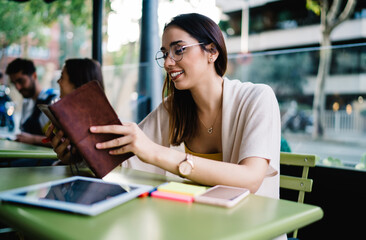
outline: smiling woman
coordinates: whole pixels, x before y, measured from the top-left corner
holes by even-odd
[[[157,63],[167,71],[163,93],[163,102],[138,125],[129,122],[121,126],[93,126],[90,130],[94,133],[113,133],[122,136],[110,141],[97,144],[97,149],[110,149],[110,154],[118,155],[127,152],[132,152],[137,156],[123,163],[123,166],[164,174],[172,173],[204,185],[226,185],[244,187],[255,193],[278,198],[278,176],[280,141],[280,122],[278,105],[272,89],[267,86],[228,80],[224,76],[227,65],[227,56],[225,42],[218,25],[209,18],[199,14],[181,14],[167,24],[164,30],[161,49],[156,55]]]

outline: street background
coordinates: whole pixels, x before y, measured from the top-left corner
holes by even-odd
[[[348,166],[353,167],[359,162],[363,154],[366,154],[366,134],[358,133],[339,133],[327,131],[325,135],[322,139],[313,140],[310,133],[295,133],[287,132],[283,133],[284,138],[287,140],[291,148],[292,152],[301,153],[306,153],[318,155],[321,161],[325,158],[331,157],[334,158],[338,158],[342,162],[344,166]]]

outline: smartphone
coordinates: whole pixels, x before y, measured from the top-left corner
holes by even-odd
[[[221,185],[217,185],[213,187],[212,187],[202,194],[194,197],[194,201],[196,202],[214,205],[225,207],[229,208],[234,206],[247,196],[248,196],[250,192],[248,189],[228,186]]]

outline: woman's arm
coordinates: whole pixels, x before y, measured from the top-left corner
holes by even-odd
[[[249,157],[243,160],[238,164],[224,162],[206,159],[197,157],[193,157],[193,160],[195,167],[190,177],[191,181],[200,182],[201,184],[213,186],[219,184],[247,188],[253,193],[257,191],[261,185],[265,176],[269,164],[268,160],[262,158],[254,157]]]
[[[110,154],[117,155],[128,152],[132,152],[145,162],[156,166],[166,170],[174,174],[179,175],[178,167],[180,162],[185,159],[186,154],[170,148],[159,145],[150,140],[136,124],[127,123],[122,126],[118,125],[91,127],[90,131],[94,133],[109,133],[118,134],[123,136],[107,142],[96,144],[97,149],[105,149],[118,148],[110,151]],[[253,193],[257,191],[265,176],[269,164],[266,159],[253,157],[249,157],[241,161],[240,164],[225,163],[198,157],[193,157],[194,168],[190,175],[185,177],[200,184],[213,186],[218,184],[242,187],[248,188]]]
[[[218,185],[224,185],[248,188],[253,194],[257,191],[261,185],[266,173],[269,163],[266,159],[255,157],[249,157],[241,161],[240,164],[229,163],[220,161],[211,160],[195,156],[192,156],[192,159],[194,167],[190,175],[185,177],[200,184],[211,186]],[[155,151],[154,157],[150,163],[164,169],[177,175],[179,175],[178,167],[180,162],[186,157],[186,154],[170,148],[159,146],[159,150]]]

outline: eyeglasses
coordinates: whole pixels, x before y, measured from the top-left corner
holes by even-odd
[[[203,44],[205,43],[194,43],[196,44],[192,44],[181,46],[176,44],[170,47],[169,52],[158,51],[155,56],[155,60],[156,60],[158,65],[162,68],[164,68],[164,64],[169,53],[169,57],[176,62],[178,62],[182,60],[183,58],[183,54],[186,48]]]

